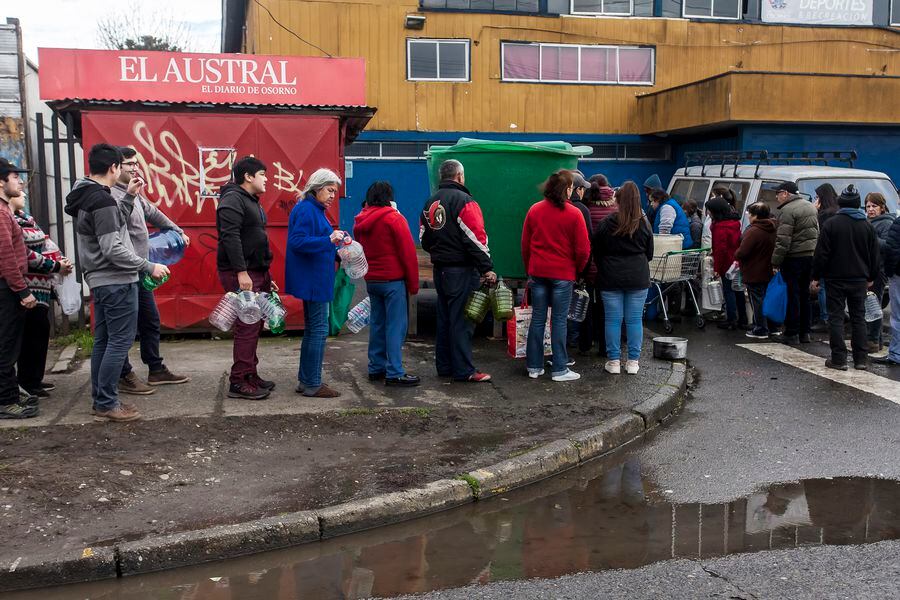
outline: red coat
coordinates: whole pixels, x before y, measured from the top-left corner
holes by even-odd
[[[407,292],[411,294],[417,294],[419,287],[418,263],[415,246],[407,221],[397,210],[391,207],[366,207],[356,216],[353,231],[354,237],[363,246],[369,269],[365,277],[366,281],[380,281],[405,280]]]
[[[716,273],[721,276],[725,274],[735,260],[735,254],[740,244],[741,230],[740,221],[736,219],[727,219],[725,220],[713,222],[711,226],[712,241],[711,243],[714,262],[714,269]]]
[[[590,256],[590,243],[583,217],[579,210],[567,202],[560,208],[554,205],[548,200],[544,199],[531,207],[527,213],[523,227],[521,244],[523,262],[529,276],[570,281],[575,281],[577,273],[582,272]]]

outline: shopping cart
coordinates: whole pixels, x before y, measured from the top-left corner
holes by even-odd
[[[668,252],[653,258],[650,262],[651,293],[646,303],[648,307],[658,301],[663,317],[664,329],[666,333],[670,333],[673,329],[667,310],[667,296],[677,290],[688,290],[696,312],[696,325],[699,329],[704,327],[705,323],[692,282],[699,279],[700,270],[704,258],[711,249],[703,248]]]

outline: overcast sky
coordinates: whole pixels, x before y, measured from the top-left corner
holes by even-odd
[[[23,43],[27,57],[37,64],[37,47],[88,48],[101,48],[97,31],[97,22],[121,9],[127,9],[135,14],[142,11],[149,17],[153,14],[171,16],[189,26],[191,34],[188,51],[203,52],[218,52],[220,46],[221,0],[153,0],[149,2],[117,2],[106,0],[19,0],[15,2],[5,2],[0,12],[0,18],[13,17],[19,18],[23,33]]]

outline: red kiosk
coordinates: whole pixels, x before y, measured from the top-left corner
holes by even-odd
[[[270,243],[275,257],[270,272],[277,283],[283,284],[288,217],[309,174],[323,166],[344,177],[344,146],[354,140],[376,111],[365,105],[365,65],[363,59],[58,49],[40,48],[40,96],[59,113],[75,113],[76,132],[86,150],[99,141],[135,147],[147,185],[145,195],[193,239],[182,260],[172,268],[172,278],[155,292],[163,327],[172,330],[208,329],[207,317],[223,293],[217,277],[215,214],[219,189],[230,177],[231,166],[238,156],[255,155],[268,165],[268,184],[260,202],[267,215]],[[302,329],[301,302],[284,296],[290,329]],[[337,202],[326,213],[333,224],[339,223]]]

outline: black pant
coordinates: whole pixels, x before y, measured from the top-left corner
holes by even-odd
[[[606,356],[606,341],[605,318],[605,312],[600,289],[594,289],[593,301],[589,315],[591,322],[592,337],[596,339],[599,355]]]
[[[138,289],[138,315],[137,328],[140,345],[140,353],[142,362],[148,366],[150,374],[164,370],[163,361],[160,355],[160,319],[153,292],[147,290],[139,284]],[[122,378],[129,374],[134,369],[126,356],[122,371]]]
[[[437,327],[435,351],[436,368],[439,376],[451,376],[455,379],[465,379],[475,373],[475,369],[472,358],[472,342],[474,331],[474,325],[464,317],[464,308],[470,293],[479,287],[479,275],[472,267],[446,267],[434,266],[433,273],[435,287],[438,296],[437,309]]]
[[[847,350],[844,338],[844,312],[845,302],[849,311],[851,327],[851,345],[854,363],[865,363],[867,356],[867,328],[865,320],[865,302],[867,290],[867,285],[865,281],[858,281],[834,280],[826,278],[826,301],[829,318],[831,357],[833,364],[847,364]]]
[[[788,299],[784,334],[788,336],[808,334],[810,330],[810,303],[809,290],[811,278],[812,257],[787,257],[782,264],[781,273],[788,290]]]
[[[753,311],[754,332],[762,334],[767,334],[770,330],[769,323],[763,314],[763,302],[767,289],[768,283],[745,283]]]
[[[0,289],[0,405],[7,405],[16,403],[19,399],[19,391],[15,368],[16,362],[19,356],[23,337],[26,310],[21,304],[20,298],[11,289]]]
[[[24,317],[24,331],[17,364],[18,382],[21,387],[30,392],[38,390],[45,374],[50,331],[49,308],[39,304],[32,309],[26,310]]]

